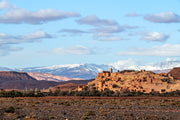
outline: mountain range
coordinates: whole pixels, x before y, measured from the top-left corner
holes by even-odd
[[[44,89],[48,90],[49,88],[54,87],[58,85],[61,85],[70,83],[75,84],[76,88],[79,84],[86,84],[91,81],[94,81],[92,80],[71,80],[65,81],[66,78],[67,80],[67,77],[64,77],[64,81],[54,81],[45,79],[39,80],[38,80],[30,75],[29,73],[25,72],[6,71],[0,71],[0,89],[4,89],[9,90],[16,89],[21,90],[37,89],[41,90]],[[57,78],[56,80],[62,79],[62,76],[56,76]],[[71,88],[70,86],[66,85],[66,88]],[[55,76],[51,75],[50,76],[54,77]],[[42,74],[45,75],[46,75],[47,74]],[[49,74],[47,75],[49,76]],[[43,76],[45,77],[47,76]]]
[[[54,75],[63,76],[70,78],[87,79],[92,79],[100,72],[105,71],[109,71],[110,68],[113,68],[114,71],[120,70],[140,70],[142,69],[149,70],[160,73],[161,72],[168,72],[174,67],[180,67],[180,61],[176,60],[169,60],[169,59],[167,60],[162,62],[156,63],[149,63],[145,65],[138,65],[135,61],[131,60],[128,60],[120,61],[110,64],[104,64],[100,65],[96,64],[78,64],[60,65],[56,65],[44,67],[40,67],[22,68],[10,68],[0,67],[0,70],[3,71],[13,71],[28,72],[45,73],[49,73]],[[42,74],[41,76],[43,76]]]

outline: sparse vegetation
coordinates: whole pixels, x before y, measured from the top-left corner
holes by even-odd
[[[20,119],[30,119],[37,120],[41,119],[44,120],[48,119],[65,120],[65,119],[72,120],[93,120],[97,119],[100,120],[107,119],[105,120],[120,119],[137,119],[144,120],[142,119],[165,120],[175,120],[180,118],[180,98],[149,98],[139,99],[138,97],[130,98],[125,98],[113,99],[108,97],[101,99],[94,99],[93,97],[90,99],[78,99],[81,97],[74,97],[68,98],[64,97],[63,99],[60,97],[54,97],[30,98],[24,97],[26,98],[0,98],[0,119],[4,120],[15,119],[13,120]]]
[[[11,106],[6,109],[5,110],[6,113],[14,113],[15,112],[15,108],[12,106]]]
[[[42,92],[38,90],[37,91],[33,90],[25,91],[14,91],[16,90],[8,91],[4,91],[0,93],[0,97],[37,97],[54,96],[99,96],[110,97],[131,96],[152,96],[169,97],[169,96],[176,97],[180,97],[180,92],[179,90],[170,92],[164,92],[166,91],[162,90],[163,93],[160,93],[156,91],[153,91],[149,93],[146,93],[138,91],[133,91],[131,92],[127,90],[124,90],[124,92],[115,92],[108,89],[107,89],[104,91],[99,91],[95,89],[90,89],[92,90],[82,91],[62,91],[58,90],[54,91],[54,92],[50,90],[49,92]]]

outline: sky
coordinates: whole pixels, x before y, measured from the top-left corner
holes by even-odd
[[[75,64],[89,63],[102,64],[109,64],[114,62],[127,60],[132,61],[136,61],[141,64],[161,62],[167,59],[180,60],[180,0],[102,0],[28,0],[0,0],[0,67],[20,68],[25,67],[48,66],[52,65]]]

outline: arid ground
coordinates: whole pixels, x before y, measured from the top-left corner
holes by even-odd
[[[102,98],[96,97],[53,97],[31,98],[21,98],[0,98],[0,120],[11,120],[15,119],[24,120],[48,120],[52,119],[61,120],[105,120],[143,120],[147,119],[152,120],[180,120],[180,97],[117,97],[100,97]]]

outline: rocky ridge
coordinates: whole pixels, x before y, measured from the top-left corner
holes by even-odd
[[[175,79],[179,79],[180,81],[180,67],[176,67],[172,69],[169,73],[170,74],[173,76],[174,76]]]

